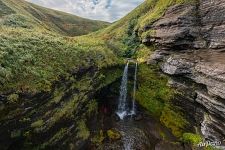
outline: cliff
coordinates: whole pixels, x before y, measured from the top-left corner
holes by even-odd
[[[225,55],[224,51],[225,45],[225,16],[221,14],[225,14],[225,2],[217,0],[201,0],[193,4],[180,4],[169,7],[163,16],[152,24],[146,25],[143,29],[144,32],[152,33],[142,38],[142,42],[147,45],[157,45],[158,49],[150,57],[148,61],[150,63],[159,63],[162,71],[171,77],[170,85],[182,93],[182,97],[178,104],[183,108],[185,114],[189,115],[189,117],[194,119],[196,126],[200,126],[202,133],[206,139],[221,141],[225,136],[225,123],[224,125],[225,117],[225,88],[225,67],[224,69],[225,61],[224,62]]]

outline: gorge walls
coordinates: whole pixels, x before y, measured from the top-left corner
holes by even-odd
[[[142,37],[142,42],[147,45],[155,44],[159,48],[149,58],[148,63],[157,63],[161,66],[161,70],[171,77],[169,84],[182,94],[178,104],[184,108],[184,113],[194,120],[195,124],[200,127],[201,132],[206,139],[215,140],[223,140],[225,136],[225,91],[225,60],[224,62],[225,54],[225,1],[221,0],[201,0],[196,3],[190,4],[181,4],[169,7],[162,18],[153,23],[145,27],[143,32],[147,32],[148,34]]]

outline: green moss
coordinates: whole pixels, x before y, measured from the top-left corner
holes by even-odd
[[[58,103],[59,103],[62,98],[63,97],[65,93],[64,93],[63,89],[58,89],[54,91],[53,98],[53,103],[57,104]]]
[[[78,104],[79,104],[78,101],[78,96],[76,95],[74,95],[72,99],[71,97],[71,100],[67,102],[63,103],[61,108],[56,109],[52,115],[52,116],[49,120],[48,125],[47,123],[48,127],[52,127],[54,124],[62,119],[67,119],[72,118],[74,114],[73,114],[76,109]],[[84,99],[85,101],[85,98]]]
[[[84,120],[80,120],[82,121],[79,121],[77,125],[78,125],[77,128],[78,132],[77,133],[77,138],[80,138],[84,140],[88,139],[90,135],[90,132],[86,125],[85,121]]]
[[[153,52],[155,48],[152,46],[153,47],[148,47],[143,44],[141,44],[137,50],[137,52],[135,56],[133,57],[137,59],[139,63],[143,63],[147,62],[147,61],[152,53],[152,50]]]
[[[189,143],[193,145],[196,145],[203,141],[202,137],[200,135],[191,133],[184,133],[182,137],[182,140],[187,143]]]
[[[88,116],[92,117],[92,115],[97,113],[98,107],[97,101],[96,100],[92,100],[88,103],[87,107],[87,111],[86,111],[88,115]]]
[[[188,124],[182,113],[180,113],[179,109],[175,108],[172,104],[171,106],[171,101],[175,95],[176,91],[167,86],[168,81],[167,77],[159,73],[159,71],[157,67],[140,64],[138,70],[138,85],[139,85],[136,96],[136,100],[144,107],[155,116],[160,118],[160,120],[167,128],[171,129],[172,133],[177,137],[181,137],[183,132],[185,131],[185,128]]]
[[[180,114],[180,112],[176,110],[167,104],[163,109],[162,114],[160,118],[160,120],[166,127],[170,128],[173,134],[177,137],[181,137],[183,133],[185,130],[185,128],[188,123],[184,118],[182,114]]]
[[[107,135],[109,139],[114,141],[115,140],[119,140],[121,138],[121,134],[117,131],[113,129],[111,129],[107,131]]]
[[[9,103],[14,103],[18,102],[19,96],[18,94],[12,94],[7,97]]]
[[[33,128],[37,128],[41,127],[44,123],[44,121],[42,120],[37,120],[37,121],[31,124],[32,129]]]
[[[51,145],[54,145],[55,144],[59,141],[65,136],[68,131],[68,129],[67,128],[63,128],[59,130],[49,141],[50,146]]]
[[[104,134],[102,130],[100,130],[99,134],[95,135],[91,140],[92,143],[97,146],[100,146],[106,137],[105,138]]]
[[[141,36],[142,39],[148,38],[152,36],[155,36],[156,32],[156,30],[149,30],[144,32],[143,32]]]
[[[139,87],[137,91],[136,98],[139,103],[152,113],[156,115],[156,116],[160,116],[162,111],[164,107],[164,104],[172,98],[174,94],[174,91],[167,86],[167,79],[166,77],[161,75],[157,72],[157,68],[152,66],[153,67],[149,66],[143,64],[139,65],[138,78]]]

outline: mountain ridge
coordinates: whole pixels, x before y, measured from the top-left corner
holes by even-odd
[[[2,9],[3,7],[1,14],[4,14],[1,17],[7,20],[7,19],[11,22],[15,22],[16,25],[16,20],[20,20],[21,15],[23,19],[24,15],[28,21],[31,21],[33,25],[37,26],[40,28],[45,28],[45,29],[59,33],[63,35],[70,36],[75,36],[80,35],[87,34],[91,32],[96,31],[109,25],[111,23],[109,23],[102,21],[92,20],[80,17],[67,13],[47,8],[28,2],[24,0],[14,1],[16,0],[1,0],[0,2]]]

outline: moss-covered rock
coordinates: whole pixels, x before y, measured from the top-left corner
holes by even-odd
[[[78,122],[78,127],[77,128],[78,132],[77,133],[77,137],[82,139],[85,140],[89,138],[90,134],[90,132],[86,125],[84,120],[82,120]]]
[[[183,115],[179,110],[179,109],[172,105],[171,102],[173,99],[176,93],[176,91],[167,85],[168,80],[166,76],[161,74],[157,68],[157,66],[150,66],[143,64],[139,65],[138,80],[138,85],[139,85],[136,96],[136,99],[139,103],[141,105],[145,108],[155,116],[159,118],[160,118],[161,123],[165,125],[167,128],[171,129],[172,133],[177,137],[182,137],[182,135],[185,131],[186,126],[189,124]]]
[[[99,146],[100,146],[105,139],[106,137],[101,129],[98,134],[94,135],[94,137],[92,137],[91,141],[94,145]]]
[[[121,136],[120,132],[113,129],[111,129],[107,131],[107,135],[111,142],[112,141],[118,140],[122,137]]]
[[[38,120],[33,123],[31,125],[32,128],[37,128],[41,127],[44,123],[44,121],[42,120]]]

